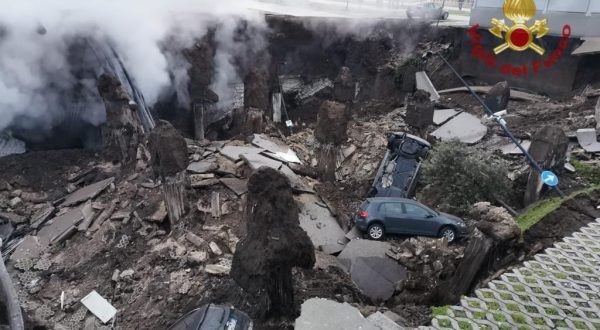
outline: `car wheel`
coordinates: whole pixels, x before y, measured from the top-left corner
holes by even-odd
[[[383,238],[384,234],[384,227],[380,224],[375,223],[377,224],[372,224],[368,229],[368,235],[370,239],[375,240],[380,240]]]
[[[446,12],[442,15],[442,20],[447,20],[449,16],[449,14],[450,13]]]
[[[438,236],[441,238],[443,238],[445,237],[449,243],[455,241],[456,239],[456,231],[454,228],[450,227],[446,226],[448,227],[443,227],[440,231]]]

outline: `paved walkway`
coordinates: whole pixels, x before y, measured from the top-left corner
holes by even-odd
[[[523,267],[501,275],[501,280],[492,281],[487,288],[476,290],[476,298],[463,297],[460,306],[452,306],[444,311],[446,315],[436,316],[432,322],[433,328],[440,329],[600,329],[600,218],[543,253],[535,256],[534,260],[525,262]]]

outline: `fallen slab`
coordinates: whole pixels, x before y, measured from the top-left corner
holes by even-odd
[[[407,273],[406,268],[400,265],[385,254],[390,248],[390,243],[367,240],[356,239],[349,242],[338,257],[338,266],[351,275],[352,280],[362,293],[377,302],[385,301],[391,298],[395,290],[396,283],[407,278]]]
[[[80,189],[67,196],[64,201],[61,205],[61,207],[69,206],[74,205],[86,201],[95,197],[99,194],[111,184],[112,184],[116,178],[113,177],[106,179],[87,186]]]
[[[290,169],[287,165],[283,164],[280,169],[280,172],[284,174],[288,179],[294,191],[296,192],[315,193],[315,191],[311,188],[306,185],[295,172]]]
[[[383,313],[379,312],[374,313],[366,318],[381,329],[386,330],[402,330],[403,328]]]
[[[248,165],[251,169],[257,171],[260,167],[264,166],[272,168],[276,170],[280,169],[282,165],[282,162],[274,160],[265,156],[258,154],[253,154],[249,153],[247,154],[242,154],[241,157]]]
[[[440,96],[433,84],[429,78],[426,72],[422,71],[418,72],[417,71],[415,75],[416,77],[416,85],[417,89],[423,90],[429,92],[430,94],[430,100],[435,102],[439,100]]]
[[[481,123],[481,120],[475,116],[471,114],[463,112],[442,126],[432,133],[433,136],[442,140],[445,141],[456,139],[464,143],[473,144],[477,143],[483,139],[487,133],[487,127]]]
[[[209,173],[215,171],[218,167],[217,163],[216,165],[216,160],[205,160],[203,161],[190,163],[187,168],[187,171],[192,173],[199,174]]]
[[[591,128],[587,129],[581,129],[577,130],[577,138],[579,143],[583,149],[587,152],[591,153],[595,153],[600,152],[600,143],[597,139],[597,133],[596,129]]]
[[[53,243],[58,242],[65,238],[72,232],[76,231],[76,226],[83,220],[85,215],[82,211],[83,207],[78,207],[67,212],[48,221],[49,222],[40,229],[37,235],[42,246],[48,246]]]
[[[499,150],[505,155],[522,155],[523,153],[514,143],[510,143],[499,147]],[[525,150],[529,150],[529,149],[531,145],[531,141],[529,140],[524,140],[519,142],[521,143],[521,144]]]
[[[433,121],[435,125],[441,125],[445,123],[452,118],[459,114],[461,112],[454,109],[444,109],[440,110],[435,110],[434,112],[434,116]]]
[[[247,180],[243,180],[235,178],[222,178],[218,180],[228,188],[233,191],[236,195],[240,196],[244,194],[248,191],[247,184]]]
[[[297,330],[330,330],[334,329],[355,330],[380,330],[382,329],[370,321],[363,317],[359,310],[346,303],[341,303],[321,298],[311,298],[303,303],[301,309],[301,315],[296,319],[294,329]]]
[[[321,248],[324,252],[335,253],[339,252],[344,248],[346,240],[344,232],[339,225],[336,220],[332,215],[328,208],[318,205],[318,200],[315,195],[307,194],[301,194],[295,198],[298,203],[300,208],[299,219],[301,228],[306,232],[317,249]]]
[[[261,134],[254,134],[252,144],[267,151],[262,153],[267,155],[283,162],[302,163],[294,151],[290,149],[287,145],[279,144],[275,141]]]

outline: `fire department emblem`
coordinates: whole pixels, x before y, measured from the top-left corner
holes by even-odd
[[[528,26],[527,22],[531,20],[535,15],[537,10],[534,0],[504,0],[503,10],[505,17],[513,22],[512,26],[507,25],[504,19],[499,19],[493,18],[491,22],[493,26],[489,30],[493,35],[506,41],[494,49],[494,53],[498,54],[509,48],[515,51],[522,51],[531,49],[540,55],[545,54],[545,49],[534,42],[534,34],[536,39],[538,39],[546,35],[550,30],[546,27],[548,19],[539,20],[535,20],[532,26]]]

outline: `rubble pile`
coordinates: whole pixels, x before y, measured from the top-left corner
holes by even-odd
[[[520,238],[521,231],[513,216],[511,216],[505,208],[492,206],[489,202],[478,202],[473,207],[470,216],[477,221],[476,226],[479,230],[488,236],[500,241],[508,241]]]
[[[387,252],[387,256],[395,260],[400,264],[406,267],[408,271],[408,278],[400,282],[396,285],[393,304],[409,304],[426,305],[435,303],[441,283],[448,280],[454,276],[456,270],[464,255],[465,246],[457,244],[449,245],[445,239],[440,239],[419,237],[417,238],[409,238],[399,243],[393,244],[389,251]]]

